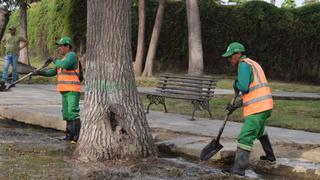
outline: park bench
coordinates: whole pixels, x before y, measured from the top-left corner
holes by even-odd
[[[211,119],[212,115],[210,111],[209,104],[210,99],[213,98],[216,81],[213,77],[207,76],[198,76],[182,75],[168,74],[160,75],[160,79],[157,86],[155,91],[145,91],[140,93],[147,95],[145,96],[149,99],[149,103],[147,107],[146,113],[148,113],[149,109],[152,104],[156,104],[157,105],[162,104],[166,113],[168,112],[165,102],[165,98],[170,98],[179,99],[190,100],[193,106],[193,111],[191,120],[195,120],[194,117],[195,112],[199,110],[204,110],[208,111]]]

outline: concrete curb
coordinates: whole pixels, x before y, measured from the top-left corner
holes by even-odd
[[[60,130],[64,131],[66,128],[66,124],[59,115],[55,116],[55,115],[37,112],[32,112],[33,109],[34,111],[34,106],[29,106],[29,108],[27,107],[20,108],[18,107],[0,107],[0,116],[1,116],[8,119],[16,120],[16,121],[25,123],[53,129]]]

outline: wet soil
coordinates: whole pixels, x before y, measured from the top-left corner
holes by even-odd
[[[0,119],[0,180],[5,179],[129,179],[172,179],[176,180],[193,179],[197,180],[208,179],[285,179],[285,176],[273,175],[267,175],[263,172],[258,174],[250,168],[246,173],[247,177],[229,176],[221,173],[221,169],[228,167],[231,165],[219,164],[202,163],[197,160],[185,156],[183,158],[176,154],[162,154],[160,158],[149,158],[136,161],[112,161],[100,163],[85,163],[77,161],[72,155],[76,145],[58,139],[64,136],[63,132],[50,129],[46,129],[19,123],[11,120],[6,120]],[[154,139],[158,141],[186,135],[161,129],[153,129]],[[295,153],[302,154],[301,152],[292,151],[291,155]]]
[[[0,119],[0,179],[129,179],[219,179],[240,179],[237,177],[230,177],[221,173],[220,169],[203,164],[194,163],[185,159],[181,158],[172,157],[164,155],[163,157],[154,159],[145,159],[135,162],[121,161],[98,163],[85,163],[77,161],[72,155],[75,145],[59,140],[59,138],[63,137],[64,133],[59,131],[32,126],[20,123],[10,120],[6,120]]]

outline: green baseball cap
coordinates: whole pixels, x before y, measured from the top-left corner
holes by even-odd
[[[240,52],[245,52],[245,47],[240,43],[236,42],[232,42],[231,45],[230,43],[226,51],[222,56],[225,57],[229,57],[235,53]]]
[[[65,44],[72,46],[73,48],[73,42],[71,38],[66,36],[64,37],[62,37],[58,42],[57,40],[56,45],[67,45]]]

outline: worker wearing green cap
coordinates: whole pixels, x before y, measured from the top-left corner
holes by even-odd
[[[223,171],[243,176],[246,168],[249,163],[249,157],[255,140],[257,139],[261,142],[265,155],[260,157],[260,159],[273,163],[275,163],[276,159],[268,136],[266,132],[265,126],[267,118],[270,117],[273,107],[273,102],[270,88],[269,86],[263,70],[259,64],[246,56],[246,51],[244,46],[238,42],[234,42],[228,45],[226,52],[222,56],[226,58],[237,71],[237,78],[234,83],[233,87],[236,95],[241,92],[242,96],[241,100],[233,104],[227,104],[227,110],[231,113],[242,106],[243,110],[244,123],[238,136],[237,141],[237,149],[233,167],[229,170]]]
[[[58,81],[57,90],[61,93],[62,97],[62,110],[63,120],[67,121],[66,130],[66,136],[62,139],[69,141],[73,143],[77,142],[80,132],[81,125],[79,112],[80,112],[79,104],[80,98],[81,69],[81,65],[76,55],[72,50],[74,46],[72,39],[69,37],[64,37],[55,43],[58,47],[58,51],[63,58],[61,59],[57,59],[54,61],[55,67],[44,71],[39,71],[34,73],[34,75],[40,75],[48,77],[58,75]]]

